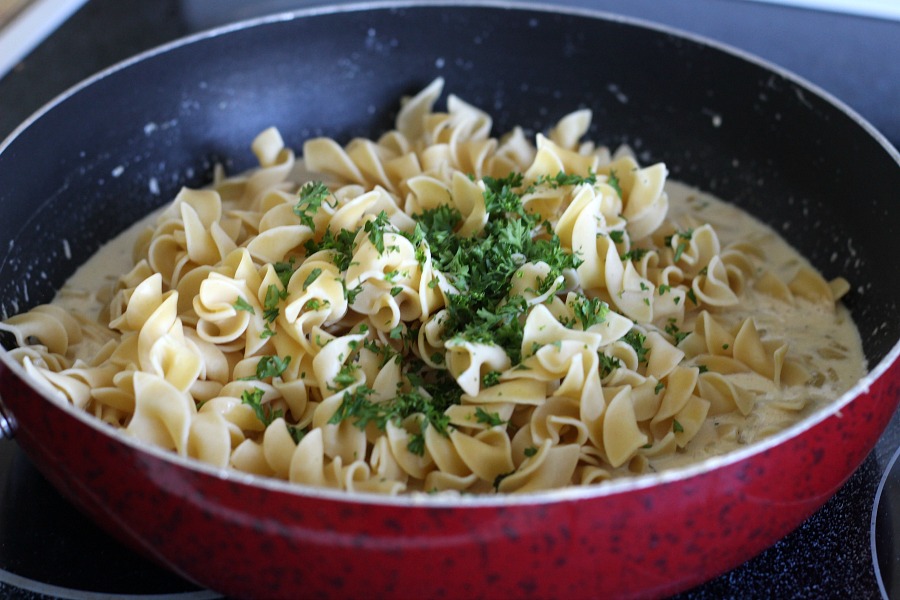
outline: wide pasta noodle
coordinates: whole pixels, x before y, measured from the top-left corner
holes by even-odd
[[[7,319],[0,326],[15,342],[11,354],[50,396],[86,411],[133,438],[209,464],[302,484],[359,492],[395,494],[412,492],[523,493],[574,485],[596,485],[721,453],[784,426],[852,383],[865,367],[851,325],[837,300],[851,289],[844,279],[828,281],[796,255],[772,262],[763,249],[781,242],[760,225],[704,213],[697,196],[670,183],[664,163],[642,166],[626,147],[613,152],[586,138],[592,111],[579,108],[530,141],[521,127],[493,138],[491,115],[451,94],[443,112],[434,109],[444,87],[439,79],[402,104],[394,128],[377,139],[308,139],[298,157],[273,127],[264,131],[250,144],[260,166],[247,173],[228,177],[219,166],[209,189],[185,189],[133,236],[132,265],[103,290],[64,288],[56,302]],[[824,324],[796,351],[771,316],[812,312]],[[89,310],[71,309],[76,300],[97,300]],[[837,375],[837,363],[852,364]]]

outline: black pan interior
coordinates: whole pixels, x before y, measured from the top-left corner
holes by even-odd
[[[532,131],[543,130],[572,109],[589,106],[594,112],[593,138],[613,147],[625,142],[635,148],[642,162],[666,161],[672,177],[720,195],[757,215],[782,233],[828,277],[843,275],[854,284],[848,301],[863,334],[867,356],[872,364],[884,357],[900,336],[900,322],[896,318],[900,284],[889,267],[896,253],[900,219],[897,202],[900,179],[897,156],[851,116],[793,78],[721,49],[655,28],[592,15],[503,6],[441,6],[434,3],[393,8],[378,5],[351,11],[315,11],[203,37],[114,70],[56,104],[12,138],[0,154],[0,240],[0,302],[5,316],[51,299],[55,290],[99,245],[175,194],[180,187],[206,184],[216,161],[235,173],[252,165],[249,141],[266,126],[277,125],[289,145],[299,149],[306,138],[326,134],[344,142],[357,135],[374,135],[391,126],[399,96],[415,92],[439,75],[446,80],[445,89],[493,114],[495,135],[519,123]]]

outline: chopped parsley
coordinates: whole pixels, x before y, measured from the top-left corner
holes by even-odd
[[[635,351],[637,353],[638,361],[642,363],[647,362],[650,349],[645,346],[646,340],[646,336],[638,331],[637,329],[632,329],[621,338],[632,347]]]
[[[355,234],[348,230],[342,228],[340,232],[336,233],[329,229],[325,233],[321,241],[317,242],[311,239],[307,241],[303,244],[308,256],[320,251],[327,250],[333,251],[333,256],[332,260],[339,270],[343,272],[347,270],[351,264],[354,251]]]
[[[337,385],[337,390],[343,389],[348,387],[357,381],[357,377],[356,373],[360,368],[357,363],[350,362],[343,365],[335,376],[334,381]]]
[[[502,373],[499,371],[491,371],[482,376],[482,387],[491,387],[498,384],[500,381],[500,377]],[[443,360],[443,355],[438,354],[440,361],[434,360],[432,361],[440,364]]]
[[[291,277],[294,272],[295,257],[291,257],[289,261],[285,262],[276,262],[273,266],[276,273],[283,287],[287,288]]]
[[[251,315],[255,315],[255,311],[252,305],[250,305],[243,297],[239,297],[232,306],[239,311],[245,311],[250,313]]]
[[[598,354],[600,361],[600,375],[601,379],[607,377],[613,371],[621,366],[621,361],[615,357],[607,355],[602,352]]]
[[[362,285],[360,284],[351,289],[347,288],[345,280],[341,279],[341,283],[342,285],[344,298],[352,305],[355,301],[356,297],[363,291]]]
[[[589,298],[582,296],[577,298],[568,305],[572,308],[574,316],[574,322],[565,324],[571,328],[576,322],[580,323],[582,330],[586,330],[596,324],[604,323],[610,311],[609,304],[598,298]]]
[[[688,229],[683,231],[678,231],[674,234],[665,237],[664,241],[667,246],[671,246],[674,240],[678,240],[677,244],[675,248],[674,261],[678,263],[683,253],[687,248],[687,243],[692,239],[693,229]]]
[[[255,377],[248,377],[243,379],[249,380],[251,379],[262,380],[273,377],[279,377],[287,368],[291,361],[291,356],[287,356],[283,358],[273,355],[263,355],[257,363]]]
[[[374,391],[364,384],[357,386],[352,390],[345,391],[340,405],[328,422],[335,425],[347,419],[362,430],[372,423],[383,432],[389,421],[397,424],[410,415],[423,414],[422,431],[428,426],[434,427],[437,432],[446,436],[451,422],[445,412],[450,405],[458,404],[462,393],[448,372],[442,371],[430,374],[431,378],[427,380],[414,373],[422,370],[422,364],[411,364],[405,378],[410,387],[408,391],[399,391],[394,398],[374,403],[370,398]],[[412,435],[408,444],[409,451],[421,456],[424,452],[424,438],[421,433]]]
[[[322,272],[321,268],[315,267],[311,271],[304,281],[303,286],[304,291],[320,276]]]
[[[329,306],[330,302],[326,300],[321,300],[314,298],[310,298],[303,306],[303,311],[316,311],[321,308]]]
[[[614,189],[619,197],[623,199],[623,193],[620,185],[620,181],[616,174],[615,170],[611,168],[607,181],[608,185]]]
[[[627,252],[621,255],[620,257],[622,261],[639,261],[651,250],[643,248],[632,248]]]
[[[500,474],[495,477],[493,484],[494,489],[499,492],[499,488],[503,480],[511,475],[515,473],[515,471],[511,471],[509,472]]]
[[[596,174],[591,173],[586,177],[575,174],[568,174],[561,171],[554,176],[548,176],[542,175],[535,181],[535,185],[540,185],[544,184],[548,185],[552,188],[556,188],[561,186],[578,185],[586,183],[592,185],[596,183]]]
[[[391,224],[385,211],[381,211],[374,220],[366,221],[364,228],[369,240],[376,249],[380,256],[384,254],[386,250],[384,240],[384,233],[390,228]]]
[[[665,332],[672,336],[674,338],[676,346],[682,342],[690,333],[681,331],[679,327],[678,327],[674,318],[670,318],[667,323],[665,327]]]
[[[699,303],[697,299],[694,291],[692,287],[691,289],[688,290],[686,294],[687,298],[691,300],[695,305],[699,305]]]
[[[512,277],[523,263],[543,261],[551,268],[540,284],[542,291],[549,291],[564,270],[576,268],[582,260],[564,249],[560,241],[535,214],[527,212],[522,205],[523,175],[513,173],[503,179],[484,177],[485,190],[483,194],[489,218],[481,234],[474,236],[460,236],[455,233],[462,221],[459,211],[449,206],[440,206],[413,216],[418,222],[414,232],[408,236],[414,245],[428,244],[434,268],[444,274],[460,293],[448,295],[447,318],[443,325],[445,340],[457,338],[476,343],[493,343],[502,347],[514,362],[519,362],[524,325],[522,317],[528,308],[526,297],[510,294]],[[574,182],[574,178],[558,175],[551,179],[558,184]]]
[[[263,425],[266,428],[279,418],[285,417],[282,410],[273,410],[269,403],[263,404],[262,399],[264,395],[264,391],[258,387],[251,390],[246,390],[242,393],[241,398],[242,404],[250,406],[253,410],[257,418]],[[288,432],[296,444],[303,438],[304,433],[301,428],[290,424],[286,424]]]
[[[276,333],[271,329],[271,325],[276,320],[280,313],[279,303],[288,297],[288,293],[286,289],[280,289],[274,284],[270,284],[267,289],[263,307],[264,311],[263,315],[266,322],[265,327],[260,337],[270,337]]]
[[[298,216],[302,224],[308,226],[315,231],[315,224],[313,218],[316,213],[330,193],[327,187],[321,182],[309,182],[302,186],[298,192],[298,199],[292,211]]]
[[[481,406],[476,407],[475,416],[478,423],[486,424],[490,427],[498,426],[507,422],[502,420],[497,412],[487,412]]]
[[[523,183],[523,175],[520,173],[510,173],[507,177],[498,179],[488,176],[483,178],[486,188],[484,196],[487,211],[492,214],[501,213],[518,213],[522,208],[520,195],[515,192],[515,188],[521,187]]]

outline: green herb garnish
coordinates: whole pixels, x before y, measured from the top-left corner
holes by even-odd
[[[615,170],[610,170],[607,181],[608,185],[614,189],[619,197],[623,199],[623,193],[620,185],[620,181],[616,174]]]
[[[243,297],[239,297],[232,306],[239,311],[244,311],[248,312],[252,315],[255,315],[255,311],[252,305],[250,305]]]
[[[264,391],[258,388],[254,388],[251,390],[246,390],[242,393],[241,398],[242,404],[246,404],[252,408],[258,420],[266,427],[270,426],[276,419],[285,417],[282,410],[273,410],[269,404],[262,404],[262,399],[264,395]],[[299,427],[290,424],[286,424],[288,432],[296,444],[303,438],[304,434],[303,430]]]
[[[650,349],[645,346],[646,340],[646,336],[635,329],[632,329],[621,338],[632,347],[637,354],[639,363],[647,362],[648,356]]]
[[[308,182],[299,189],[298,194],[298,199],[292,211],[299,217],[301,223],[315,230],[315,225],[313,218],[316,213],[330,193],[327,187],[322,182]]]
[[[600,361],[600,375],[601,379],[605,378],[615,370],[621,366],[621,362],[618,358],[601,353],[598,353]]]
[[[596,324],[604,323],[610,311],[609,304],[598,298],[588,298],[583,296],[575,299],[570,305],[573,311],[575,321],[581,324],[582,330],[586,330]]]
[[[680,344],[689,334],[689,332],[684,332],[679,329],[674,318],[670,318],[665,328],[665,332],[673,337],[676,345]]]
[[[304,281],[302,289],[305,291],[322,273],[322,269],[317,267],[313,268]]]
[[[249,377],[244,379],[254,379],[261,380],[273,377],[278,377],[286,370],[291,361],[291,356],[287,356],[283,358],[273,355],[266,355],[261,357],[257,364],[255,377]]]
[[[490,427],[501,425],[505,423],[496,412],[487,412],[481,407],[476,407],[475,416],[478,423],[486,424]]]

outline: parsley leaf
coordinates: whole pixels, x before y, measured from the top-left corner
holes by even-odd
[[[487,212],[492,215],[500,213],[520,213],[522,209],[521,198],[514,190],[522,185],[524,176],[520,173],[510,173],[507,177],[499,179],[488,176],[483,178],[486,188],[484,195]]]
[[[243,297],[239,297],[232,306],[239,311],[245,311],[250,313],[251,315],[255,315],[255,311],[252,305],[250,305]]]
[[[621,260],[626,261],[639,261],[651,250],[643,248],[633,248],[620,256]]]
[[[639,362],[647,362],[650,349],[645,346],[646,340],[646,336],[638,331],[637,329],[631,329],[622,339],[636,350]]]
[[[615,357],[607,355],[602,352],[598,354],[600,361],[600,377],[602,379],[609,375],[613,371],[621,366],[621,361]]]
[[[291,361],[291,356],[287,356],[283,358],[273,355],[265,355],[260,358],[256,368],[256,379],[261,380],[272,377],[280,376],[287,368]]]
[[[385,211],[381,211],[374,220],[365,221],[364,229],[367,234],[369,239],[380,255],[384,254],[385,250],[384,239],[385,230],[390,226],[390,221]]]
[[[302,288],[304,291],[320,276],[322,272],[321,268],[315,267],[317,268],[313,268],[307,277],[304,281]]]
[[[491,371],[482,376],[482,387],[491,387],[498,384],[500,381],[500,377],[502,373],[499,371]],[[443,361],[443,357],[441,357],[441,362]]]
[[[347,270],[351,264],[354,251],[355,234],[349,230],[343,229],[336,235],[330,228],[325,233],[321,241],[316,243],[313,239],[308,240],[303,244],[308,256],[323,250],[330,250],[334,251],[333,262],[342,273]]]
[[[682,342],[691,332],[684,332],[679,329],[674,318],[670,318],[665,328],[665,332],[672,336],[674,338],[676,346]]]
[[[691,300],[695,305],[699,305],[699,303],[697,299],[694,291],[692,287],[691,289],[688,290],[686,294],[687,298]]]
[[[620,181],[616,174],[616,170],[610,170],[608,177],[607,183],[614,189],[619,197],[623,199],[623,193],[620,185]]]
[[[664,241],[667,246],[671,246],[673,242],[676,238],[680,240],[677,244],[675,248],[674,261],[678,263],[683,253],[687,248],[687,243],[692,239],[693,229],[688,229],[683,231],[678,231],[674,234],[665,237]]]
[[[241,398],[242,404],[246,404],[252,408],[258,420],[266,427],[272,424],[276,419],[285,417],[282,410],[273,410],[269,404],[262,405],[262,398],[265,392],[257,387],[252,390],[246,390],[242,393]],[[292,424],[286,423],[286,427],[288,432],[295,443],[299,443],[305,434],[302,428]]]
[[[501,425],[505,423],[500,417],[497,412],[487,412],[480,406],[476,408],[475,413],[476,421],[479,423],[485,424],[491,427]]]
[[[282,285],[282,287],[287,288],[291,277],[293,275],[294,269],[295,258],[292,256],[288,262],[277,262],[273,265],[276,273]]]
[[[337,389],[343,389],[350,386],[357,381],[356,373],[361,367],[356,363],[351,362],[343,365],[335,376],[333,381],[339,386]]]
[[[246,404],[252,408],[258,420],[267,428],[274,420],[283,416],[282,411],[278,410],[273,411],[269,404],[262,405],[262,399],[265,392],[259,388],[253,388],[253,390],[246,390],[242,393],[241,398],[242,404]]]
[[[580,322],[583,331],[596,324],[604,323],[610,311],[609,304],[598,298],[589,298],[582,296],[569,303],[573,310],[575,321]]]
[[[596,182],[596,175],[592,172],[586,177],[575,174],[568,174],[562,171],[551,177],[542,175],[535,181],[535,185],[548,184],[553,188],[569,185],[579,185],[585,183],[592,185]]]
[[[327,187],[321,182],[308,182],[302,186],[298,192],[298,199],[292,211],[300,218],[301,223],[315,230],[314,216],[324,201],[330,193]]]

